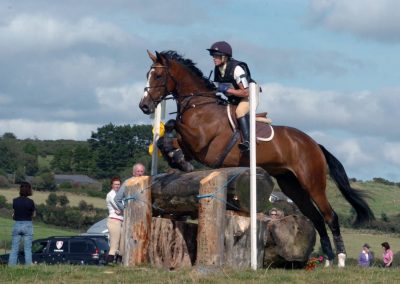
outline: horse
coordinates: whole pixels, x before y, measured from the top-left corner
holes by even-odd
[[[274,126],[274,138],[268,142],[258,142],[256,148],[256,164],[274,177],[282,191],[297,205],[299,209],[313,224],[319,235],[322,249],[327,259],[326,266],[331,265],[335,257],[325,223],[331,230],[337,254],[344,264],[346,250],[341,234],[338,216],[333,209],[326,196],[327,170],[342,194],[355,210],[356,214],[355,224],[359,225],[374,220],[374,214],[364,199],[364,195],[358,190],[351,188],[346,172],[340,161],[323,146],[319,144],[306,134],[296,128],[285,126]],[[213,167],[220,161],[218,166],[223,167],[249,166],[249,155],[240,151],[238,141],[227,151],[227,145],[231,144],[234,131],[230,125],[226,113],[226,107],[217,94],[214,84],[196,67],[192,60],[186,59],[175,51],[169,50],[154,54],[147,50],[152,63],[147,75],[147,82],[139,106],[145,115],[151,114],[162,100],[173,98],[177,104],[176,130],[179,135],[179,144],[186,155],[190,156],[201,163]],[[224,151],[226,152],[221,161]]]

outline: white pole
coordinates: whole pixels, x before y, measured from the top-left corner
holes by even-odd
[[[250,113],[250,213],[251,221],[250,225],[251,241],[251,267],[254,271],[257,269],[257,221],[256,198],[256,135],[256,124],[255,117],[256,119],[257,96],[257,85],[254,83],[250,83],[249,89]]]
[[[158,104],[157,108],[156,108],[154,117],[153,126],[153,132],[154,130],[153,139],[153,147],[152,160],[151,171],[151,175],[156,175],[158,172],[158,150],[157,143],[159,138],[160,132],[160,126],[162,110],[162,104]]]

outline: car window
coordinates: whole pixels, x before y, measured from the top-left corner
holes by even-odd
[[[56,252],[54,253],[61,252],[68,252],[68,241],[63,239],[56,239],[51,241],[49,249],[50,254],[51,253]]]
[[[109,250],[109,245],[107,241],[105,239],[101,238],[96,238],[95,240],[97,245],[100,250],[104,252]]]
[[[84,240],[70,240],[70,252],[73,253],[94,252],[95,250],[95,246],[93,241],[91,240],[86,240],[82,239]]]
[[[41,253],[45,252],[46,247],[48,242],[46,241],[37,241],[32,243],[32,253]]]

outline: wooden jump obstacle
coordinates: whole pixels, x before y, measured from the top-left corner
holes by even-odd
[[[250,209],[249,190],[249,168],[238,167],[188,173],[176,172],[151,176],[138,177],[126,187],[127,204],[124,213],[124,247],[123,266],[133,266],[148,264],[169,269],[195,266],[228,266],[238,268],[250,267],[250,219],[248,215]],[[315,232],[311,222],[302,216],[292,215],[276,221],[270,221],[261,216],[257,222],[258,267],[281,261],[306,262],[315,244]],[[257,208],[258,213],[265,207],[274,185],[269,175],[262,168],[257,168]],[[197,218],[197,223],[178,220],[183,216],[189,216],[193,219]]]

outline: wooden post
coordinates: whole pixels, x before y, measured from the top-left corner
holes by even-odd
[[[124,212],[124,221],[123,225],[124,235],[124,253],[123,262],[124,266],[134,266],[146,263],[148,262],[148,248],[150,239],[152,210],[151,203],[151,187],[150,189],[151,179],[147,176],[140,177],[135,177],[131,178],[126,181],[125,196],[126,198],[135,197],[126,201],[127,205]]]
[[[199,196],[203,197],[199,201],[199,214],[198,223],[197,246],[197,257],[196,264],[198,265],[211,266],[219,266],[223,265],[224,257],[224,241],[225,221],[226,205],[225,201],[227,196],[226,189],[227,176],[223,173],[215,171],[200,181],[201,186],[199,192]],[[215,196],[206,197],[212,195],[215,194]]]

